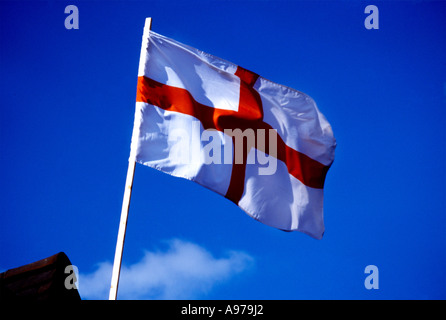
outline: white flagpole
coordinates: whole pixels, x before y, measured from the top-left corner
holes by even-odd
[[[109,294],[109,300],[116,300],[119,281],[125,236],[129,210],[135,167],[135,163],[134,150],[131,150],[125,186],[125,190],[123,199],[120,222],[116,247],[113,267],[110,291]],[[145,63],[145,56],[147,51],[148,39],[148,32],[151,27],[151,18],[146,18],[144,29],[139,67]],[[132,138],[136,140],[135,130],[137,130],[135,125]]]

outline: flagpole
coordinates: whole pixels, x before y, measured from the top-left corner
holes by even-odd
[[[116,247],[113,267],[111,284],[109,296],[109,300],[116,300],[120,274],[122,257],[127,223],[129,210],[132,187],[136,161],[133,159],[129,159],[129,163],[128,167],[123,201],[122,205],[120,222]]]
[[[129,210],[131,196],[134,176],[136,162],[135,160],[133,146],[131,149],[127,173],[123,200],[116,247],[112,275],[110,290],[109,295],[109,300],[116,300],[122,261],[123,250],[126,230]],[[145,22],[143,39],[142,44],[140,60],[140,66],[145,60],[145,55],[147,51],[148,40],[148,32],[151,27],[151,18],[146,18]],[[135,131],[138,130],[136,124],[133,129],[132,139],[136,138]]]

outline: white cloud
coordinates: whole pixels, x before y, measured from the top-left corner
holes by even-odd
[[[169,242],[169,247],[166,251],[146,252],[140,261],[132,265],[122,267],[118,295],[118,299],[195,299],[206,294],[217,284],[228,280],[233,276],[246,270],[253,264],[253,258],[247,254],[239,251],[229,251],[224,257],[216,258],[204,248],[190,242],[174,239]],[[98,265],[98,269],[93,274],[79,274],[79,289],[82,299],[107,299],[108,295],[112,270],[112,264],[107,261]]]

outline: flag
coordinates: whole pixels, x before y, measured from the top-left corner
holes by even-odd
[[[323,190],[326,174],[333,161],[336,142],[330,125],[311,98],[304,93],[270,81],[244,68],[149,30],[144,31],[138,75],[136,106],[130,158],[137,162],[177,177],[188,179],[222,195],[236,204],[251,217],[267,225],[286,231],[299,231],[321,240],[324,231],[323,210]]]

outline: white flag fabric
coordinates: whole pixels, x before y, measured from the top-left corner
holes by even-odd
[[[333,161],[336,142],[330,125],[310,97],[301,92],[272,82],[234,64],[173,40],[146,29],[144,33],[138,76],[137,98],[131,150],[131,158],[137,162],[177,177],[189,179],[222,195],[235,203],[249,215],[260,222],[285,231],[300,231],[320,240],[324,232],[323,209],[323,190],[326,174]]]

